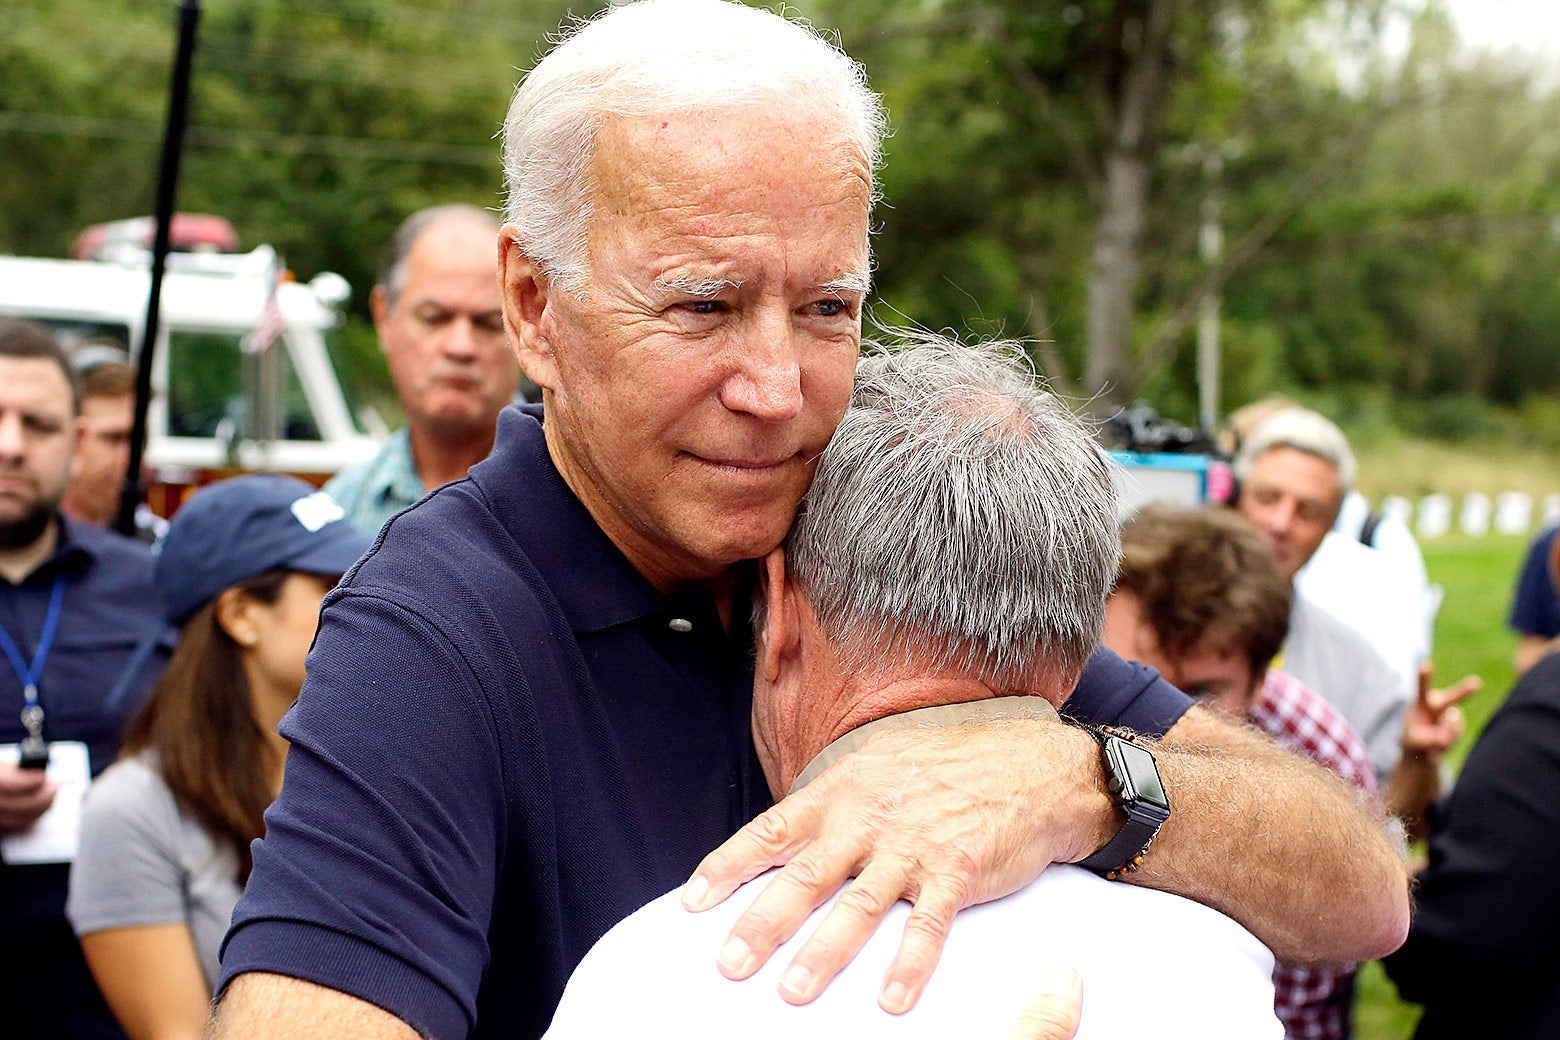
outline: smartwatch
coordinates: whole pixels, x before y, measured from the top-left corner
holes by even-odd
[[[1170,807],[1152,750],[1140,743],[1135,732],[1125,728],[1083,726],[1100,745],[1109,792],[1127,819],[1112,839],[1092,855],[1080,861],[1078,865],[1114,880],[1140,869],[1153,839],[1170,814]]]

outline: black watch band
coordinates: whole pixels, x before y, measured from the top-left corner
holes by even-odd
[[[1084,726],[1100,745],[1108,786],[1115,801],[1127,819],[1110,841],[1077,864],[1113,880],[1131,873],[1141,867],[1153,839],[1169,816],[1170,808],[1152,751],[1137,742],[1135,733],[1125,728]]]

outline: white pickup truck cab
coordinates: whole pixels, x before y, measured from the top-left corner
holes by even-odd
[[[268,246],[245,253],[172,253],[164,276],[158,338],[155,348],[146,460],[152,484],[151,506],[164,516],[177,506],[185,489],[236,471],[282,471],[320,482],[346,464],[371,455],[377,445],[352,416],[327,350],[326,333],[340,321],[337,309],[351,292],[343,278],[327,272],[305,285],[277,277],[276,255]],[[54,328],[68,348],[87,340],[113,339],[133,352],[141,341],[150,281],[150,256],[145,249],[129,246],[104,250],[98,260],[65,260],[0,256],[0,314],[38,320]],[[280,316],[279,334],[264,351],[245,349],[264,316],[274,288]]]

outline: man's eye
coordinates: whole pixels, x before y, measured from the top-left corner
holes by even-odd
[[[823,317],[835,317],[849,312],[849,306],[845,301],[835,298],[827,298],[817,301],[814,306],[818,314]]]
[[[723,313],[728,309],[724,301],[706,299],[692,300],[685,304],[685,308],[695,314],[708,315]]]

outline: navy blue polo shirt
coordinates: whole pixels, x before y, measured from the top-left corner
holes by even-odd
[[[44,738],[85,741],[95,776],[115,760],[126,723],[160,673],[174,641],[164,615],[163,597],[153,584],[153,555],[145,545],[120,535],[59,517],[59,541],[53,554],[17,586],[0,579],[0,623],[28,662],[36,652],[55,579],[63,575],[66,583],[54,641],[38,683],[45,719]],[[5,657],[0,657],[0,743],[16,743],[26,734],[19,717],[24,700],[21,680]]]
[[[38,682],[40,704],[45,713],[45,739],[86,742],[94,776],[115,761],[126,725],[160,674],[174,640],[165,620],[162,595],[152,581],[153,559],[150,550],[139,542],[58,516],[59,535],[55,551],[18,585],[0,579],[0,622],[26,662],[34,659],[56,578],[64,577],[65,585],[54,640]],[[54,865],[12,867],[0,866],[0,922],[63,919],[68,868]],[[6,658],[0,655],[0,743],[18,743],[26,732],[19,719],[24,702],[22,681]]]
[[[34,658],[57,577],[65,581],[56,633],[38,682],[46,739],[83,741],[88,747],[92,772],[99,773],[117,757],[123,730],[161,672],[174,641],[165,621],[162,596],[152,582],[152,554],[142,543],[60,517],[56,551],[18,585],[0,579],[0,623],[28,663]],[[0,866],[0,934],[14,953],[27,959],[26,971],[10,973],[0,987],[13,1024],[29,1035],[122,1036],[94,988],[64,913],[70,868],[63,864]],[[0,655],[0,742],[16,743],[26,734],[19,717],[24,703],[21,680],[6,658]]]
[[[535,409],[510,408],[501,416],[494,452],[464,480],[446,486],[387,523],[377,543],[326,602],[304,689],[281,729],[291,742],[286,783],[254,852],[254,869],[224,947],[222,985],[244,971],[270,971],[311,981],[375,1002],[429,1037],[537,1037],[544,1032],[570,972],[601,934],[644,903],[683,883],[702,857],[770,802],[750,737],[751,637],[745,629],[725,634],[712,601],[700,592],[668,595],[653,588],[608,540],[554,470]]]
[[[1560,528],[1549,528],[1540,534],[1530,547],[1517,583],[1508,619],[1508,626],[1519,634],[1551,639],[1560,634],[1560,596],[1557,592],[1549,565],[1550,556]]]

